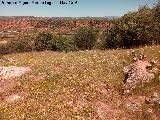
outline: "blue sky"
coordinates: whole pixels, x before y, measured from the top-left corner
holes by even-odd
[[[52,17],[84,17],[89,16],[94,17],[113,16],[121,16],[129,11],[133,11],[137,10],[140,5],[144,5],[146,4],[150,6],[151,7],[155,4],[157,0],[77,0],[77,2],[77,4],[67,4],[63,5],[59,4],[59,1],[61,0],[4,0],[0,0],[0,16],[33,16]],[[7,2],[18,2],[20,1],[22,2],[21,4],[19,3],[16,5],[13,4],[9,5],[8,6]],[[52,2],[53,4],[49,6],[50,5],[43,5],[42,3],[43,1]],[[22,3],[27,1],[30,3],[27,5],[22,5]],[[41,2],[37,5],[32,3],[32,1],[37,2],[35,1]],[[76,0],[62,0],[67,2],[72,1],[76,1]],[[2,1],[5,3],[3,4],[2,5]]]

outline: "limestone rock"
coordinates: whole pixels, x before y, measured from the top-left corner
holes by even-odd
[[[26,72],[30,71],[30,68],[26,67],[18,67],[14,66],[11,66],[7,67],[0,67],[0,74],[1,78],[6,79],[14,78],[17,77],[21,76],[21,75],[26,73]]]
[[[18,79],[15,78],[19,77],[24,74],[30,71],[31,69],[28,67],[22,67],[10,66],[8,67],[0,67],[0,93],[2,93],[9,90],[10,89],[18,82]]]
[[[128,93],[132,90],[139,84],[141,83],[142,84],[148,82],[150,82],[154,77],[155,79],[155,75],[159,70],[156,68],[152,68],[152,64],[147,60],[145,59],[141,59],[143,60],[139,60],[125,67],[124,68],[125,77],[126,77],[124,82],[125,84],[124,89],[124,93]]]

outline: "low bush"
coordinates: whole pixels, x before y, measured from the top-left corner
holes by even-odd
[[[159,10],[158,4],[153,8],[155,9],[152,9],[147,6],[143,6],[139,8],[137,12],[130,12],[121,17],[120,19],[113,22],[113,26],[105,31],[103,41],[102,48],[130,48],[142,46],[155,44],[159,44],[160,38],[159,34],[160,30],[160,25],[158,19],[160,8]]]
[[[13,39],[10,41],[9,41],[5,44],[0,44],[0,54],[4,54],[15,53],[25,52],[29,52],[34,50],[34,43],[33,39],[29,36],[25,36],[27,37],[20,37]]]
[[[64,52],[72,51],[76,50],[76,48],[72,39],[64,36],[54,36],[51,42],[51,50],[56,51],[66,51]]]
[[[53,37],[53,35],[51,33],[47,32],[41,32],[36,36],[35,43],[35,50],[38,51],[51,50],[51,44]]]
[[[67,52],[68,51],[72,51],[76,49],[75,44],[74,46],[74,41],[70,38],[69,37],[61,36],[52,35],[51,33],[47,32],[41,32],[36,36],[35,43],[35,50],[38,51],[50,50],[55,51],[63,51]]]
[[[8,43],[6,47],[7,47],[9,53],[16,53],[25,52],[29,52],[34,50],[34,43],[33,39],[29,36],[26,37],[18,38],[12,40]]]
[[[120,27],[116,25],[112,27],[107,29],[107,30],[103,32],[103,36],[101,44],[101,49],[106,49],[104,48],[110,49],[111,47],[111,49],[115,48],[119,48],[123,46],[122,39],[122,37],[120,33],[121,33],[121,29],[118,28]]]
[[[96,44],[96,40],[97,34],[98,31],[92,28],[89,28],[85,27],[83,28],[79,28],[76,33],[73,39],[74,39],[74,42],[78,49],[83,50],[88,50],[93,49]]]

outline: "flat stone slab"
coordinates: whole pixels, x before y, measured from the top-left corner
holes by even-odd
[[[22,67],[11,66],[7,67],[0,67],[0,77],[3,79],[9,79],[17,77],[19,77],[24,74],[30,71],[31,69],[28,67]]]
[[[9,90],[13,87],[15,86],[18,81],[19,80],[15,78],[19,77],[24,74],[32,70],[28,67],[22,67],[10,66],[8,67],[0,67],[0,93],[1,93],[5,92]]]

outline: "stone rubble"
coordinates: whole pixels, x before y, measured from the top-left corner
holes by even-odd
[[[125,67],[124,68],[125,78],[126,76],[124,83],[125,84],[124,87],[124,94],[126,93],[130,93],[130,91],[134,89],[138,84],[142,84],[148,82],[150,82],[154,77],[155,79],[155,74],[158,73],[159,70],[157,68],[153,67],[152,66],[152,65],[148,60],[144,59],[140,60],[139,60]]]

